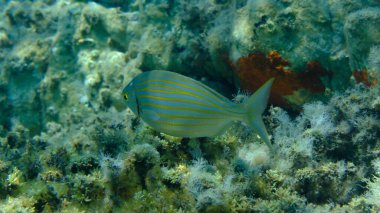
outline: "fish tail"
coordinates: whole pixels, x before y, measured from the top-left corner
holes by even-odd
[[[258,135],[262,138],[269,148],[272,150],[272,146],[267,132],[266,128],[262,119],[262,114],[266,107],[270,93],[270,91],[274,78],[272,78],[269,80],[256,91],[244,104],[244,106],[247,111],[247,124],[252,128],[257,131]]]

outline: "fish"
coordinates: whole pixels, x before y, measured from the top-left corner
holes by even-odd
[[[272,78],[262,85],[255,93],[242,103],[235,103],[204,84],[189,77],[174,72],[162,70],[154,70],[141,73],[131,80],[127,86],[122,91],[122,95],[126,101],[127,106],[146,123],[154,129],[158,131],[172,136],[193,138],[200,137],[213,137],[223,134],[235,121],[240,121],[246,124],[257,132],[267,145],[270,146],[270,140],[266,129],[262,119],[262,114],[267,105],[271,87],[274,79]]]

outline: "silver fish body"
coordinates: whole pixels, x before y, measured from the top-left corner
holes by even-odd
[[[127,104],[134,113],[139,116],[149,125],[158,131],[162,132],[169,135],[181,137],[214,137],[224,132],[235,121],[241,121],[246,123],[256,129],[261,137],[267,142],[269,139],[261,118],[261,115],[267,104],[270,89],[273,79],[270,80],[244,103],[240,104],[234,103],[202,83],[188,77],[173,72],[156,70],[142,73],[134,78],[123,90],[123,95],[127,100]]]

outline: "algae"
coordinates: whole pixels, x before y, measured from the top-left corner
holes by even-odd
[[[370,86],[355,82],[351,74],[356,71],[367,71],[371,78],[379,80],[379,23],[379,2],[375,0],[359,1],[311,1],[211,0],[173,1],[169,0],[97,1],[92,2],[70,0],[0,1],[0,209],[4,212],[375,212],[380,211],[379,197],[380,167],[380,108],[378,83]],[[238,59],[256,51],[267,53],[274,50],[291,63],[286,69],[301,73],[308,62],[317,61],[333,75],[322,95],[299,106],[300,111],[288,111],[280,106],[269,106],[263,117],[277,151],[271,154],[261,139],[242,124],[236,124],[224,134],[214,138],[177,138],[160,133],[146,125],[128,109],[121,96],[121,89],[139,73],[155,69],[165,69],[178,72],[199,80],[229,97],[235,96],[235,102],[242,102],[246,98],[245,91],[239,92],[239,79],[231,67]]]

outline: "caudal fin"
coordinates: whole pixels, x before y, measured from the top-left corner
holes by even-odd
[[[272,78],[269,80],[262,86],[244,103],[244,107],[246,108],[247,112],[247,124],[252,128],[257,131],[258,135],[263,139],[270,149],[272,149],[272,148],[268,134],[265,126],[262,119],[262,114],[266,107],[270,93],[270,90],[274,79]]]

